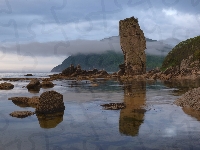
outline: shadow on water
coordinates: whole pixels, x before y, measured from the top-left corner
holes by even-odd
[[[144,82],[135,82],[135,81],[131,83],[126,83],[124,87],[124,103],[126,104],[126,108],[121,110],[120,112],[119,125],[119,129],[120,133],[121,133],[128,136],[137,136],[139,131],[139,129],[144,120],[145,113],[146,111],[143,107],[145,103],[146,93],[146,83]]]

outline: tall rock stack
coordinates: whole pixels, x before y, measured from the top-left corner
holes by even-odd
[[[145,56],[146,42],[145,37],[143,32],[140,28],[139,24],[138,23],[138,19],[131,17],[132,18],[127,18],[123,20],[120,20],[119,25],[120,44],[124,55],[125,71],[125,75],[137,75],[144,74],[146,71],[146,54]]]

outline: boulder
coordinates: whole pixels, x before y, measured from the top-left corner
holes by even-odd
[[[65,108],[63,100],[63,95],[55,91],[47,91],[41,94],[39,99],[39,103],[36,108],[36,113],[40,113],[45,114],[59,112],[63,111]]]
[[[25,74],[27,75],[23,75],[26,76],[34,76],[31,74]]]
[[[5,83],[1,83],[0,86],[0,90],[9,90],[14,88],[14,85],[10,83],[4,82]]]
[[[36,91],[39,87],[40,89],[40,81],[37,79],[32,79],[28,85],[26,86],[28,90],[34,89],[32,90],[36,89]]]

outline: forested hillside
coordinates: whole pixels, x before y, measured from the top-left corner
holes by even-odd
[[[105,52],[101,54],[84,54],[78,53],[80,54],[70,56],[63,61],[62,64],[59,65],[55,67],[50,71],[53,72],[60,72],[66,68],[70,66],[70,64],[73,64],[75,66],[79,64],[81,65],[81,68],[87,70],[95,68],[99,69],[103,69],[109,72],[115,72],[119,70],[119,68],[118,66],[124,62],[124,60],[122,52],[108,51]],[[161,67],[162,63],[164,59],[164,56],[151,55],[147,55],[146,57],[147,61],[147,70],[149,70],[157,67]]]
[[[196,59],[200,60],[200,36],[196,36],[198,37],[191,38],[181,42],[172,49],[172,51],[170,51],[164,60],[163,64],[161,69],[164,70],[167,68],[171,67],[178,66],[180,65],[182,60],[184,59],[188,59],[189,56],[193,56],[193,61],[198,60]]]

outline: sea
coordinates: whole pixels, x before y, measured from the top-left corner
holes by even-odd
[[[23,80],[11,82],[15,87],[11,90],[0,90],[0,150],[91,150],[161,150],[159,149],[167,150],[172,149],[195,150],[200,149],[200,112],[192,110],[188,108],[182,108],[173,104],[173,102],[188,90],[200,86],[199,82],[184,81],[179,83],[175,83],[159,81],[135,81],[124,83],[117,80],[110,80],[100,78],[92,81],[56,80],[52,82],[56,85],[52,88],[42,88],[38,91],[28,91],[25,87],[29,82],[29,80]],[[9,114],[14,111],[35,111],[35,108],[21,104],[13,102],[7,98],[14,97],[24,96],[28,97],[39,96],[44,92],[54,90],[62,94],[65,107],[65,110],[61,113],[52,115],[47,117],[43,116],[33,115],[22,119],[20,118],[11,117]],[[106,110],[101,105],[109,103],[125,103],[126,108],[117,110]],[[6,82],[1,78],[24,78],[25,73],[0,73],[0,83]],[[45,73],[32,73],[31,78],[47,78],[54,73],[47,72]]]

